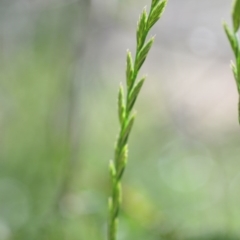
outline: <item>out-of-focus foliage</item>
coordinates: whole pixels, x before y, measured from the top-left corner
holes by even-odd
[[[230,29],[226,23],[223,24],[224,28],[225,31],[231,47],[235,57],[235,62],[231,62],[231,66],[236,83],[238,92],[240,94],[240,48],[239,46],[240,42],[237,33],[239,29],[240,23],[240,2],[239,0],[235,0],[237,1],[234,1],[232,13],[232,20],[233,30],[230,30]],[[239,104],[239,121],[240,123],[240,101]]]
[[[116,96],[118,83],[124,80],[125,50],[134,47],[136,20],[146,1],[87,1],[74,1],[54,0],[50,1],[4,0],[0,2],[0,174],[0,240],[65,240],[106,239],[107,197],[109,193],[108,161],[113,157],[112,146],[118,126]],[[129,166],[123,181],[124,197],[120,225],[119,239],[160,240],[239,239],[240,210],[239,206],[240,164],[239,160],[240,150],[239,128],[236,119],[237,95],[228,64],[231,57],[228,44],[221,27],[221,18],[229,16],[230,4],[223,0],[183,1],[171,0],[159,26],[153,28],[153,34],[157,33],[154,52],[150,53],[146,68],[149,74],[138,102],[138,121],[130,141]]]

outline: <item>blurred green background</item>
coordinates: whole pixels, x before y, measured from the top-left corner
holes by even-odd
[[[109,191],[108,161],[112,158],[114,143],[118,129],[116,99],[119,82],[125,82],[125,55],[127,47],[134,52],[136,21],[143,7],[150,4],[150,0],[67,0],[0,0],[0,240],[106,240],[107,202]],[[221,25],[223,17],[230,22],[230,0],[170,0],[165,13],[151,34],[157,34],[156,41],[142,72],[149,75],[136,107],[138,115],[130,141],[129,163],[123,182],[124,196],[120,222],[119,240],[215,240],[240,239],[240,131],[237,120],[237,93],[229,65],[232,54]]]

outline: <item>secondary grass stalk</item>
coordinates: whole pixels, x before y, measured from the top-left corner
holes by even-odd
[[[139,72],[154,42],[154,36],[147,40],[148,33],[155,23],[159,20],[163,13],[167,2],[167,0],[152,0],[151,7],[149,12],[144,8],[137,25],[137,30],[136,37],[137,41],[136,52],[134,62],[130,51],[127,51],[126,78],[126,95],[123,86],[124,85],[120,84],[118,96],[118,110],[120,129],[115,147],[114,160],[111,160],[109,165],[111,181],[111,195],[109,199],[108,235],[108,240],[117,240],[118,221],[118,217],[122,199],[121,182],[124,171],[127,163],[128,155],[128,139],[133,126],[136,114],[132,111],[140,91],[145,81],[146,77],[143,77],[139,80],[137,80]]]
[[[235,62],[231,62],[231,67],[233,72],[237,87],[239,97],[238,108],[238,119],[240,124],[240,40],[237,34],[239,30],[240,26],[240,0],[234,0],[232,8],[232,28],[230,28],[224,21],[223,25],[230,44],[234,54],[235,60]]]

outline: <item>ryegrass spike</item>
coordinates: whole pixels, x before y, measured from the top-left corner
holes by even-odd
[[[137,80],[138,74],[154,42],[154,36],[146,43],[148,33],[152,26],[156,23],[163,13],[167,0],[152,0],[151,4],[151,8],[148,15],[145,7],[139,19],[136,32],[137,40],[136,53],[134,63],[130,51],[127,51],[126,78],[126,95],[121,84],[120,87],[118,97],[118,108],[120,125],[120,129],[115,147],[115,152],[114,161],[110,161],[110,172],[112,187],[111,195],[109,198],[109,208],[108,231],[108,240],[117,240],[118,221],[118,217],[122,199],[121,180],[127,163],[128,153],[128,139],[133,126],[136,115],[132,113],[132,110],[145,80],[145,77],[138,81]]]

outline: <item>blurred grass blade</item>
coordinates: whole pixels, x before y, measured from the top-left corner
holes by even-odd
[[[231,68],[233,72],[236,83],[239,96],[239,101],[240,99],[240,46],[239,41],[240,43],[237,33],[238,29],[239,31],[240,23],[240,0],[235,0],[233,4],[232,17],[233,31],[230,30],[226,23],[223,23],[224,29],[228,38],[230,44],[235,56],[235,65],[232,61],[231,64]],[[238,114],[239,124],[240,122],[240,105],[238,105]]]
[[[232,17],[234,29],[234,32],[237,32],[239,30],[240,24],[240,0],[235,0],[234,4],[233,5]]]
[[[236,58],[238,54],[238,43],[235,33],[232,33],[228,26],[224,21],[223,24],[224,29],[229,41],[233,51],[235,55]]]

